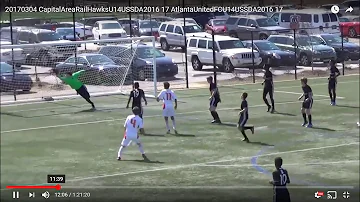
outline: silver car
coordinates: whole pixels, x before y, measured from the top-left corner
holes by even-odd
[[[286,34],[290,32],[290,30],[279,26],[273,19],[264,16],[254,15],[249,15],[247,16],[233,16],[229,17],[226,23],[227,33],[229,36],[238,38],[242,40],[252,40],[250,39],[258,40],[256,39],[264,40],[268,38],[268,36],[276,34]]]

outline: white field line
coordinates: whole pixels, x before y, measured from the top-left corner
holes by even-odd
[[[49,101],[45,101],[41,102],[33,102],[13,104],[7,105],[1,105],[1,107],[12,107],[19,106],[36,104],[45,103],[49,103]],[[241,85],[245,86],[250,85],[258,85],[262,83],[263,82],[258,82],[254,83],[244,83],[225,85],[221,85],[224,87],[241,86]],[[274,83],[279,83],[290,82],[297,81],[295,80],[283,80],[281,81],[274,81]],[[314,78],[307,78],[310,80],[314,80],[327,78],[329,77],[318,77]],[[298,86],[285,86],[283,87],[279,87],[276,89],[281,88],[287,88],[300,87]],[[225,92],[220,94],[230,94],[235,93],[240,91],[232,91],[230,92]],[[342,76],[343,77],[356,76],[360,76],[357,74],[351,74]],[[359,82],[354,80],[355,81],[351,81],[337,82],[340,83],[348,83]],[[60,100],[50,101],[53,102],[60,102],[65,101],[70,99],[63,99],[65,100]],[[311,86],[323,85],[327,85],[327,83],[322,83],[318,84],[314,84]],[[195,88],[190,88],[193,89],[203,89],[208,87],[197,87]],[[177,91],[185,91],[190,89],[177,89]],[[207,95],[209,94],[200,94],[196,96],[202,96]],[[75,97],[77,98],[71,98],[73,99],[77,99],[81,97]]]
[[[114,119],[110,119],[100,120],[96,121],[82,122],[68,124],[64,124],[45,126],[29,128],[18,129],[3,131],[2,130],[0,134],[4,134],[8,133],[19,132],[37,130],[54,128],[58,128],[72,126],[84,125],[101,123],[119,121],[125,120],[127,118],[122,118],[118,119],[112,118]],[[181,115],[192,114],[208,112],[208,110],[203,110],[199,111],[194,111],[177,113],[176,115]],[[304,101],[290,101],[292,102],[287,102],[277,103],[277,105],[283,105],[287,104],[300,103]],[[221,109],[217,109],[217,111],[218,111],[234,110],[238,108],[219,108]],[[261,105],[257,105],[249,106],[249,108],[262,107],[267,106],[264,104],[259,104]],[[156,115],[144,116],[144,118],[162,117],[162,115],[158,114],[160,115]],[[320,100],[316,100],[319,101],[324,101],[329,99],[322,99]]]
[[[355,163],[358,167],[359,161],[360,160],[345,160],[347,161],[342,161],[326,162],[322,162],[304,163],[299,163],[289,164],[285,164],[284,167],[297,166],[307,166],[318,165],[322,165],[327,166],[335,164],[351,164]],[[237,167],[235,168],[245,167],[245,168],[254,166],[252,165],[254,164],[235,164],[225,165],[217,164],[214,164],[210,165],[199,165],[202,167],[213,167],[228,168],[232,168]],[[264,167],[274,167],[274,164],[265,164],[261,165],[257,165],[257,166]]]
[[[303,94],[301,93],[296,92],[282,91],[276,91],[278,90],[274,91],[275,92],[288,94],[301,95]],[[323,95],[316,94],[312,96],[316,97],[329,97],[329,95],[324,95]],[[343,97],[337,96],[338,99],[345,99],[345,97]]]
[[[245,157],[241,157],[230,159],[226,159],[201,163],[190,164],[184,165],[170,166],[151,169],[143,170],[128,172],[118,173],[103,175],[86,177],[82,178],[78,178],[67,180],[68,182],[72,182],[88,180],[100,179],[103,178],[119,176],[124,176],[134,174],[153,172],[160,171],[176,169],[196,167],[208,164],[212,164],[228,162],[241,160],[246,159],[250,159],[254,157],[252,156],[243,156]],[[343,144],[333,145],[318,147],[309,148],[296,150],[292,150],[279,152],[275,152],[266,154],[259,155],[256,157],[261,157],[277,155],[283,154],[296,153],[309,151],[326,149],[331,148],[335,148],[344,146],[355,145],[359,145],[359,142],[350,142],[352,143],[347,143]]]
[[[61,186],[61,189],[113,189],[117,189],[119,190],[123,189],[125,190],[130,189],[134,190],[135,189],[152,190],[150,189],[165,190],[177,189],[188,190],[209,190],[213,189],[220,190],[230,190],[251,189],[273,189],[273,186],[219,186],[207,186],[209,185],[203,186],[156,186],[133,186],[129,185],[131,186]],[[291,189],[321,189],[319,190],[326,189],[346,189],[351,190],[356,188],[353,186],[295,186],[289,185],[288,188]]]

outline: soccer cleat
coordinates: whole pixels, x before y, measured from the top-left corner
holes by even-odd
[[[117,160],[120,161],[121,161],[121,157],[117,157]]]
[[[305,127],[310,128],[312,128],[314,126],[310,123]]]
[[[274,113],[276,111],[274,110],[276,109],[272,108],[270,113]]]
[[[253,135],[254,133],[254,127],[250,128],[250,129]]]
[[[150,161],[145,154],[142,154],[143,159],[146,161]]]
[[[308,122],[304,122],[302,125],[303,127],[307,125]]]
[[[179,135],[178,134],[177,130],[174,129],[174,130],[175,135]]]
[[[333,106],[336,106],[336,102],[333,102]]]
[[[169,129],[166,134],[170,134],[171,133]]]
[[[217,121],[216,120],[212,120],[211,123],[217,123]]]
[[[248,143],[250,142],[248,138],[245,138],[241,141],[244,141]]]
[[[268,108],[267,112],[270,112],[271,108],[271,106],[268,106]]]

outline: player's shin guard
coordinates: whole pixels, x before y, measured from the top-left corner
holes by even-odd
[[[141,154],[145,154],[142,144],[138,144],[139,152],[140,150]]]
[[[241,129],[241,132],[244,138],[244,141],[249,141],[249,140],[244,130],[245,129]]]
[[[307,123],[306,114],[307,113],[303,113],[302,115],[303,117],[304,123]]]
[[[216,116],[214,111],[210,111],[211,114],[213,118],[213,120],[216,120]]]
[[[308,115],[309,124],[312,125],[312,115],[310,115],[312,114]]]
[[[218,114],[215,110],[214,113],[215,120],[220,121],[220,119]]]
[[[167,131],[169,131],[170,130],[168,118],[167,120],[166,118],[165,122]]]
[[[119,156],[121,159],[122,155],[122,154],[125,148],[126,147],[122,146],[119,148],[118,154],[118,158]]]
[[[176,123],[174,117],[172,120],[173,129],[176,130]]]

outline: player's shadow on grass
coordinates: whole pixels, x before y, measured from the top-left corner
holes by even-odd
[[[142,159],[144,160],[120,160],[123,161],[129,161],[133,162],[146,163],[163,164],[164,164],[164,162],[158,161],[154,161],[149,159],[147,160]]]
[[[171,134],[172,136],[179,137],[197,137],[195,135],[189,134],[183,134],[180,133],[176,134]]]
[[[327,131],[331,131],[332,132],[336,131],[336,130],[328,128],[322,127],[313,126],[312,128],[315,129]]]
[[[276,111],[272,114],[275,114],[287,116],[294,116],[292,117],[296,116],[297,116],[297,115],[289,113],[281,112]]]
[[[359,109],[360,107],[358,106],[342,105],[335,105],[338,107],[348,108]]]
[[[233,127],[237,127],[237,124],[235,123],[230,123],[226,122],[228,123],[224,122],[220,124],[217,125],[224,126]]]
[[[152,134],[146,133],[148,134],[143,134],[143,136],[154,137],[165,137],[165,135],[153,134]]]
[[[258,141],[252,142],[250,140],[249,144],[259,145],[264,146],[275,146],[273,145],[261,142],[256,142]]]

